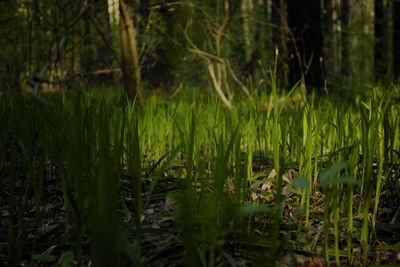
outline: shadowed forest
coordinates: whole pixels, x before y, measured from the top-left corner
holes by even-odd
[[[31,0],[2,0],[0,4],[0,266],[90,266],[101,267],[124,266],[199,266],[203,267],[236,266],[400,266],[400,61],[400,0]]]

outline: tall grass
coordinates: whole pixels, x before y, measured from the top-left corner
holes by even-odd
[[[154,96],[146,100],[143,107],[133,105],[121,106],[106,97],[73,95],[65,105],[55,100],[43,105],[23,96],[2,97],[0,101],[0,151],[2,203],[9,208],[0,232],[6,235],[8,264],[76,261],[78,265],[90,263],[96,266],[150,265],[162,260],[159,255],[167,252],[154,248],[156,237],[149,212],[156,203],[168,203],[172,208],[173,226],[176,235],[171,237],[176,264],[209,266],[237,263],[236,249],[241,249],[240,257],[253,262],[269,262],[273,265],[278,264],[284,254],[300,246],[302,250],[317,253],[324,251],[326,263],[340,265],[346,257],[349,264],[353,262],[355,240],[361,240],[364,261],[367,265],[379,217],[380,198],[383,188],[392,188],[393,179],[385,178],[399,159],[395,148],[399,146],[398,106],[391,104],[388,96],[372,95],[367,99],[349,101],[347,106],[340,104],[337,97],[313,96],[306,101],[293,90],[289,94],[280,93],[273,83],[271,94],[261,94],[256,102],[243,100],[233,110],[227,110],[213,96],[201,101],[172,100]],[[310,247],[303,243],[307,230],[321,222],[323,239],[316,239]],[[273,186],[267,186],[273,195],[272,199],[254,197],[254,184],[268,185],[271,178]],[[50,223],[60,226],[57,231],[58,238],[51,247],[42,238],[50,231],[42,226]],[[301,213],[299,219],[285,214],[295,206]],[[291,167],[299,172],[292,180],[287,178],[286,172]],[[295,226],[297,239],[286,235],[291,224]],[[322,203],[322,218],[316,203]],[[268,176],[272,169],[272,165],[277,175]],[[149,247],[155,251],[150,258]]]

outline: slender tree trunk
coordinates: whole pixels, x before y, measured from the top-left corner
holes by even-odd
[[[81,66],[81,70],[84,72],[92,72],[94,69],[94,63],[95,59],[93,57],[95,54],[93,40],[93,35],[94,37],[92,26],[91,28],[90,16],[89,12],[86,12],[83,19],[83,25],[82,38],[81,40],[82,44],[80,50]]]
[[[281,0],[272,0],[271,17],[271,21],[273,28],[272,33],[272,37],[273,49],[280,49],[281,47],[281,32],[280,27],[281,29]],[[275,54],[275,51],[272,53]]]
[[[321,5],[319,0],[306,0],[302,1],[296,0],[288,0],[288,23],[290,32],[289,35],[289,83],[292,86],[301,80],[306,87],[324,88],[324,83],[323,44],[323,35],[321,25]]]
[[[256,22],[254,26],[252,19],[246,19],[245,22],[245,32],[247,31],[248,38],[247,45],[247,60],[245,69],[247,73],[250,82],[256,81],[259,77],[258,76],[259,63],[262,58],[261,47],[257,44],[260,44],[262,39],[262,33],[266,25]],[[264,10],[263,4],[257,1],[248,1],[245,10],[242,10],[244,16],[248,18],[254,17],[257,18],[263,17]],[[251,29],[254,28],[254,30]]]
[[[271,34],[270,27],[264,27],[264,36],[265,34],[264,42],[264,49],[268,50],[266,51],[271,51],[273,50],[273,46],[271,43]],[[263,0],[263,14],[265,23],[270,23],[271,19],[270,14],[270,0]]]
[[[242,0],[237,0],[231,2],[229,9],[230,15],[238,18],[234,20],[232,20],[231,35],[235,37],[235,41],[232,46],[231,51],[231,58],[233,59],[234,65],[236,65],[241,76],[246,76],[247,72],[246,67],[246,45],[244,35],[244,20],[242,12],[242,4],[243,6]]]
[[[349,20],[350,6],[349,1],[342,1],[341,4],[341,38],[342,48],[341,55],[342,57],[341,72],[344,77],[348,77],[351,76],[350,73],[351,69],[350,65],[349,52],[350,45],[349,34]]]
[[[271,7],[271,13],[272,35],[272,39],[273,49],[272,53],[274,62],[276,62],[276,74],[277,84],[279,87],[283,87],[285,78],[284,71],[284,65],[282,61],[284,50],[282,38],[282,0],[272,0]]]
[[[141,86],[141,71],[137,47],[136,34],[136,29],[131,16],[133,8],[125,3],[124,0],[119,0],[120,14],[120,35],[121,43],[122,63],[122,67],[124,86],[128,97],[131,101],[136,98],[140,101],[142,97]]]
[[[332,0],[324,0],[323,3],[324,4],[323,11],[323,23],[324,37],[326,41],[325,44],[324,63],[325,61],[326,71],[327,75],[334,73],[335,66],[334,65],[334,50],[335,46],[333,45],[334,43],[333,12],[334,8],[333,5]]]
[[[393,0],[393,35],[392,39],[393,43],[393,54],[392,58],[393,62],[393,76],[396,82],[397,81],[398,81],[400,77],[400,0]]]
[[[263,25],[263,41],[264,45],[261,47],[267,52],[263,52],[265,53],[264,59],[265,59],[267,63],[272,62],[271,57],[272,59],[272,54],[274,50],[274,45],[272,42],[272,28],[270,27],[265,27],[265,25]],[[271,0],[263,0],[263,15],[264,19],[262,21],[267,25],[271,23]]]
[[[388,50],[385,30],[386,23],[384,11],[385,6],[384,5],[384,1],[380,0],[374,0],[374,13],[375,17],[374,24],[374,34],[375,38],[374,53],[374,74],[377,81],[386,79],[388,73],[387,69],[388,61]]]

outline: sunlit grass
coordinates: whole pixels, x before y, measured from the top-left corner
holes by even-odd
[[[31,254],[30,261],[76,261],[79,265],[89,260],[98,267],[122,263],[147,266],[153,259],[145,248],[153,237],[148,223],[150,206],[158,201],[171,206],[176,235],[173,239],[176,264],[209,266],[235,262],[229,247],[242,246],[242,257],[254,262],[270,261],[273,265],[295,248],[325,256],[328,265],[332,259],[338,266],[345,258],[349,264],[354,261],[353,245],[362,245],[364,263],[367,265],[369,253],[374,242],[382,189],[391,190],[395,187],[391,174],[394,165],[399,163],[398,150],[400,140],[398,122],[399,107],[388,95],[372,94],[364,99],[345,100],[332,96],[311,96],[305,101],[294,89],[288,94],[282,93],[273,85],[271,94],[261,94],[256,101],[241,100],[229,111],[215,97],[206,96],[201,100],[189,101],[184,98],[169,99],[158,96],[149,97],[141,107],[136,104],[122,105],[117,96],[71,95],[65,105],[53,100],[45,105],[21,96],[2,97],[0,103],[1,140],[0,159],[2,180],[1,193],[5,197],[8,209],[7,224],[0,230],[7,233],[7,262],[11,265],[27,259],[25,253]],[[64,222],[59,241],[67,245],[49,251],[42,248],[40,238],[44,233],[42,226],[49,218],[43,207],[49,204],[58,198],[63,209],[57,213]],[[265,185],[272,198],[253,197],[252,186],[257,182]],[[308,246],[301,238],[318,223],[321,233]],[[295,225],[297,241],[283,235],[286,225]],[[292,179],[287,178],[287,169],[294,169],[296,174]],[[29,242],[24,239],[28,234],[34,238]],[[263,155],[261,164],[257,154]],[[249,244],[254,241],[255,251]],[[299,215],[286,215],[296,211]]]

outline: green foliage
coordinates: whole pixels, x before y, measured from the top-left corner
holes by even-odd
[[[163,256],[173,254],[166,259],[177,264],[211,266],[235,262],[239,259],[234,249],[241,248],[240,258],[256,263],[268,260],[274,264],[279,262],[284,254],[298,249],[318,254],[325,253],[326,262],[330,262],[332,256],[339,265],[346,257],[349,263],[355,261],[353,248],[360,239],[366,265],[375,241],[379,218],[377,210],[381,205],[386,205],[381,192],[394,189],[394,180],[386,179],[399,159],[394,150],[399,145],[398,106],[389,104],[389,98],[376,94],[362,101],[355,99],[353,106],[343,107],[337,97],[312,97],[304,103],[295,90],[285,96],[273,86],[272,95],[261,95],[257,102],[242,100],[231,110],[225,109],[215,97],[185,96],[173,100],[155,96],[146,99],[142,108],[133,104],[122,107],[109,99],[119,98],[111,93],[70,95],[65,105],[53,100],[46,104],[40,104],[23,95],[2,97],[0,101],[0,161],[3,180],[0,189],[8,204],[7,224],[1,225],[0,232],[7,232],[8,264],[30,261],[34,263],[59,261],[61,265],[71,266],[73,260],[84,265],[90,260],[95,266],[125,265],[146,266],[160,263]],[[51,219],[45,207],[50,205],[56,197],[63,208],[55,213],[62,222],[57,233],[59,239],[44,249],[40,228]],[[322,228],[311,245],[304,241],[313,224],[320,222]],[[299,172],[289,179],[287,170],[293,168]],[[267,190],[260,195],[255,188],[259,184]],[[153,214],[158,204],[165,213]],[[28,260],[23,252],[27,249],[33,252]],[[33,236],[32,243],[25,240],[28,234]],[[258,157],[261,152],[272,157]],[[363,197],[364,201],[357,201],[355,196]],[[67,246],[55,249],[61,242]],[[172,220],[167,226],[163,220]]]

